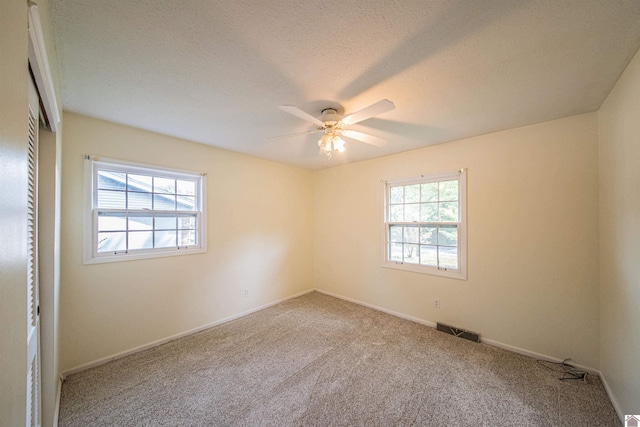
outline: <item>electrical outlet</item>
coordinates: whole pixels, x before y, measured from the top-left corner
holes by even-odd
[[[244,289],[244,296],[247,297],[249,296],[249,291],[248,289]]]
[[[435,300],[434,298],[434,308],[439,309],[440,307],[440,299],[436,298]]]

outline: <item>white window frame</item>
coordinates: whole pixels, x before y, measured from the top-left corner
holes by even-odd
[[[466,201],[466,168],[446,173],[427,175],[422,175],[418,177],[382,181],[384,186],[383,234],[382,238],[383,248],[383,260],[382,267],[402,270],[463,280],[467,280],[467,235],[466,216],[467,212]],[[389,247],[390,226],[400,224],[418,225],[423,224],[434,224],[434,222],[389,222],[390,188],[394,186],[445,181],[458,180],[458,222],[437,222],[442,225],[456,225],[458,230],[458,245],[457,249],[458,269],[448,269],[441,267],[435,267],[417,264],[406,263],[390,260]]]
[[[83,264],[90,264],[137,260],[162,257],[187,255],[206,252],[206,183],[206,174],[184,171],[149,165],[87,155],[84,159],[84,209]],[[148,175],[161,178],[188,179],[196,181],[196,210],[188,212],[196,215],[197,228],[196,245],[165,248],[140,249],[112,252],[98,252],[98,211],[105,211],[113,212],[117,211],[138,213],[143,212],[165,213],[174,211],[127,210],[97,209],[97,178],[99,169],[106,169],[112,171]]]

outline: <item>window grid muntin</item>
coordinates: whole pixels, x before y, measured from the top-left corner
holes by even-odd
[[[169,246],[164,246],[158,247],[156,243],[157,232],[168,231],[175,231],[176,235],[176,243],[170,248],[182,249],[199,245],[198,234],[200,226],[201,216],[200,212],[188,211],[160,211],[138,210],[95,209],[96,237],[96,244],[95,251],[97,254],[112,253],[128,253],[133,251],[150,250],[155,250],[169,248]],[[125,233],[125,250],[100,250],[99,246],[100,242],[98,236],[110,233]],[[99,222],[101,214],[120,214],[124,215],[123,222],[125,227],[117,229],[100,229]],[[130,249],[130,242],[129,244],[130,233],[143,233],[148,232],[152,233],[152,243],[151,247],[143,249]],[[152,224],[150,229],[131,228],[129,218],[141,215],[152,217]],[[176,228],[160,227],[156,226],[156,217],[172,217],[176,219]],[[188,232],[193,233],[193,243],[189,244],[184,244],[178,241],[180,235]],[[179,222],[179,218],[195,218],[194,227],[189,227],[181,228]]]
[[[164,176],[149,175],[152,180],[150,191],[136,190],[129,189],[129,175],[141,176],[141,173],[131,173],[123,171],[116,171],[104,169],[97,167],[95,173],[95,178],[96,182],[93,205],[95,209],[108,209],[111,207],[100,207],[100,201],[99,197],[101,192],[109,192],[104,194],[113,194],[111,195],[124,194],[125,208],[114,208],[117,209],[130,209],[130,203],[131,199],[128,195],[131,193],[135,195],[150,195],[151,206],[150,210],[154,211],[165,210],[173,211],[178,209],[179,200],[183,201],[182,205],[188,205],[186,201],[192,201],[192,208],[188,211],[196,211],[200,210],[199,202],[197,194],[199,185],[197,176],[190,179],[181,179],[176,177],[168,178]],[[118,174],[124,174],[124,189],[102,188],[99,185],[101,175],[100,172],[108,172]],[[155,182],[156,178],[164,180],[170,179],[174,181],[174,193],[160,191],[156,191],[156,187]],[[185,182],[189,181],[194,183],[194,194],[183,194],[177,192],[177,181]],[[175,209],[156,209],[156,196],[164,198],[171,198]]]
[[[93,161],[92,209],[94,213],[93,228],[93,257],[99,257],[109,255],[136,253],[155,253],[200,247],[200,234],[202,230],[202,178],[198,175],[180,172],[170,172],[143,167],[106,163],[102,165],[97,161]],[[153,221],[151,230],[152,236],[152,244],[150,248],[130,249],[130,233],[136,233],[143,230],[129,229],[129,222],[130,214],[133,216],[141,214],[152,215]],[[125,250],[99,250],[99,233],[125,233]],[[125,215],[124,228],[119,230],[102,231],[98,229],[98,219],[101,213],[120,213]],[[99,190],[104,190],[123,193],[125,201],[125,208],[99,208]],[[101,172],[124,175],[123,189],[105,188],[104,184],[100,185]],[[149,194],[151,198],[151,209],[129,209],[130,202],[129,193],[140,194]],[[129,175],[151,177],[150,191],[137,191],[129,189]],[[171,246],[164,246],[158,247],[156,237],[158,231],[173,231],[175,235],[175,244]],[[176,217],[176,227],[169,229],[156,229],[156,216],[171,215]],[[156,195],[167,197],[173,196],[174,204],[174,209],[155,210]],[[155,178],[173,181],[173,193],[156,191]],[[194,228],[187,227],[183,228],[178,223],[180,217],[195,217]],[[193,194],[180,192],[179,182],[192,182]],[[182,204],[189,206],[192,210],[184,210],[178,209],[178,198],[189,200],[191,204]],[[179,240],[180,236],[192,234],[192,244],[180,244]]]
[[[462,191],[464,184],[461,180],[461,174],[465,171],[461,170],[459,174],[449,174],[444,176],[387,183],[385,194],[385,225],[386,229],[385,238],[385,261],[397,264],[412,265],[423,268],[457,272],[462,272],[462,238],[461,234],[463,209]],[[418,243],[418,263],[407,262],[404,258],[405,253],[404,246],[417,244],[404,242],[404,226],[426,227],[435,227],[437,240],[440,234],[440,227],[455,226],[457,243],[455,246],[442,244],[430,245]],[[422,217],[421,207],[419,221],[406,221],[404,206],[411,205],[436,204],[438,219],[442,218],[440,208],[442,203],[451,203],[455,201],[457,221],[420,221]],[[455,249],[456,266],[452,267],[441,262],[439,248]],[[436,249],[436,265],[422,264],[421,247],[432,247]],[[455,200],[450,197],[441,198],[441,184],[455,181],[457,188]],[[438,189],[436,200],[427,199],[423,200],[423,185],[436,184]],[[420,185],[418,201],[406,202],[406,188]],[[391,242],[391,226],[402,226],[402,242]],[[402,221],[390,221],[392,207],[403,206],[403,214]],[[393,243],[402,245],[402,261],[394,260],[391,247]],[[398,192],[402,195],[398,203]],[[395,195],[396,203],[392,203]]]
[[[436,180],[419,180],[414,182],[398,184],[388,184],[388,188],[386,200],[385,218],[387,222],[403,222],[407,223],[416,222],[435,222],[440,223],[448,221],[440,221],[440,205],[444,203],[449,203],[456,202],[457,207],[457,221],[453,222],[460,223],[460,191],[459,178],[451,179],[450,177]],[[444,198],[443,200],[440,196],[440,184],[456,181],[457,189],[457,195],[456,199]],[[433,204],[437,204],[438,220],[434,221],[422,221],[422,205],[429,206]],[[436,200],[422,200],[423,194],[422,187],[430,184],[437,184],[438,188],[437,196]],[[406,188],[416,186],[420,186],[419,197],[418,202],[406,202]],[[419,216],[419,220],[406,221],[406,206],[418,206]],[[390,221],[391,216],[391,208],[403,206],[403,221]],[[402,188],[402,202],[396,203],[392,202],[394,189]]]
[[[456,237],[457,245],[440,244],[440,228],[456,228],[456,236],[459,232],[459,223],[454,223],[450,222],[444,223],[419,223],[395,222],[387,224],[387,261],[406,263],[430,267],[433,267],[450,270],[458,270],[460,260],[457,252],[460,246],[460,239]],[[441,267],[439,247],[446,248],[456,248],[456,267]],[[428,264],[422,263],[421,251],[423,247],[430,247],[435,248],[436,256],[436,264]],[[418,263],[404,260],[404,247],[407,245],[418,246]],[[436,241],[432,244],[421,242],[421,230],[423,228],[435,228]],[[405,237],[405,227],[418,227],[418,243],[408,242]],[[391,245],[402,245],[403,249],[402,252],[403,258],[400,260],[391,259]],[[402,237],[401,241],[392,240],[391,234],[392,228],[398,226],[402,227],[401,235]]]

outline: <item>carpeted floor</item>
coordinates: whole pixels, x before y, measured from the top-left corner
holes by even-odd
[[[484,426],[621,426],[599,378],[591,374],[585,381],[559,381],[559,374],[546,369],[531,358],[486,345],[454,337],[424,326],[319,293],[311,293],[211,329],[68,377],[63,384],[59,426]]]

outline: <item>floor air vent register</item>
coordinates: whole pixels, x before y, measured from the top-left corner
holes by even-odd
[[[458,328],[438,322],[436,330],[443,332],[462,338],[475,342],[480,342],[480,337],[478,333],[473,332]]]

